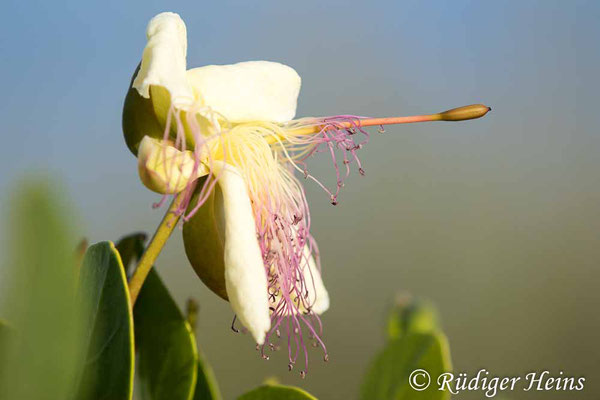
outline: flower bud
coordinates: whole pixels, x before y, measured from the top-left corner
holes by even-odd
[[[198,176],[206,174],[206,168],[200,164],[195,172],[195,160],[191,151],[180,151],[173,147],[156,139],[146,136],[142,140],[139,146],[138,153],[138,170],[140,178],[144,185],[151,190],[163,194],[170,194],[177,193],[183,190],[191,180]]]

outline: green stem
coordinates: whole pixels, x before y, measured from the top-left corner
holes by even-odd
[[[130,300],[133,307],[137,298],[147,276],[154,263],[178,222],[180,217],[174,212],[180,204],[184,196],[184,191],[174,199],[158,227],[148,246],[140,259],[133,275],[129,281]]]

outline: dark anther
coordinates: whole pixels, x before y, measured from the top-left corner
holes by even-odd
[[[290,363],[288,365],[288,371],[292,371],[293,369],[293,365],[294,364]]]
[[[365,172],[363,168],[359,168],[359,171],[360,175],[364,176],[365,174]]]
[[[235,333],[239,333],[239,331],[236,327],[235,329],[235,324],[237,316],[235,314],[232,322],[231,327],[231,328]]]
[[[306,373],[304,370],[300,372],[300,376],[303,380],[306,376]]]

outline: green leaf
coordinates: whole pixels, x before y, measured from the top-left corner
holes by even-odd
[[[221,400],[222,398],[214,373],[206,358],[200,348],[198,348],[198,373],[196,387],[194,393],[194,400]],[[196,321],[197,323],[198,305],[194,299],[189,298],[186,305],[187,320],[192,330],[195,331]]]
[[[221,400],[222,398],[212,367],[207,362],[205,357],[199,349],[198,374],[193,400]]]
[[[220,400],[222,397],[211,367],[206,360],[202,352],[198,350],[197,380],[194,395],[194,400]],[[116,246],[122,258],[124,265],[127,265],[140,258],[144,250],[144,243],[147,236],[143,233],[136,233],[126,236],[119,240]]]
[[[263,385],[244,394],[237,399],[239,400],[316,400],[317,398],[297,387],[280,385],[274,385],[266,384],[268,385]]]
[[[125,273],[120,256],[112,242],[100,242],[88,248],[84,258],[80,276],[80,292],[82,299],[88,306],[86,339],[89,346],[81,378],[78,399],[95,399],[125,400],[132,399],[134,362],[134,347],[133,322],[128,288]]]
[[[388,339],[398,339],[403,335],[409,333],[432,333],[441,331],[438,314],[432,303],[423,299],[413,297],[407,294],[403,294],[398,296],[392,309],[389,314],[387,322],[387,333]]]
[[[127,272],[132,263],[136,261],[140,258],[144,251],[144,245],[147,235],[141,232],[128,235],[120,239],[116,244],[116,248],[120,255],[125,271]]]
[[[408,333],[397,339],[389,341],[386,347],[376,357],[372,363],[361,388],[360,399],[365,400],[373,399],[388,400],[418,400],[422,399],[433,400],[449,399],[450,395],[447,391],[439,391],[436,382],[438,375],[451,370],[450,356],[446,338],[442,333]],[[426,390],[420,391],[414,389],[408,384],[411,373],[418,369],[426,370],[430,377],[430,383]],[[413,377],[418,385],[422,384],[425,378],[421,376]]]
[[[76,300],[75,235],[70,225],[75,218],[61,196],[64,192],[52,185],[46,177],[29,181],[10,191],[12,199],[10,213],[4,221],[11,221],[5,227],[7,241],[2,253],[6,257],[1,267],[0,314],[10,322],[14,337],[0,353],[0,399],[69,399],[73,393],[78,361],[82,350],[79,304]]]
[[[134,309],[136,336],[139,354],[138,374],[141,385],[141,397],[145,400],[189,400],[193,398],[196,385],[198,366],[198,356],[195,339],[190,326],[182,314],[158,275],[152,268],[141,290]]]

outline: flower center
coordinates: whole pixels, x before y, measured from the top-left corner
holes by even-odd
[[[217,161],[235,166],[244,179],[255,217],[256,231],[267,277],[271,320],[271,327],[260,350],[262,357],[268,358],[264,350],[280,348],[276,343],[283,333],[286,337],[290,371],[301,355],[305,359],[301,376],[305,376],[308,365],[307,343],[323,349],[325,362],[329,356],[322,340],[322,324],[314,308],[318,301],[315,275],[321,273],[317,245],[310,233],[310,215],[303,187],[294,175],[294,170],[313,180],[329,194],[331,203],[336,205],[340,191],[354,163],[360,174],[365,173],[357,153],[369,140],[369,134],[363,127],[379,126],[382,133],[384,124],[408,123],[430,121],[471,119],[484,115],[488,110],[486,106],[477,105],[460,108],[438,114],[407,117],[373,119],[351,115],[344,115],[322,118],[306,118],[281,124],[260,121],[229,125],[207,107],[191,107],[182,119],[182,112],[171,106],[165,131],[164,144],[170,138],[171,124],[175,125],[177,134],[173,144],[180,150],[186,150],[187,140],[193,138],[196,171],[203,166],[209,169],[209,175],[200,188],[196,188],[197,180],[192,179],[186,188],[184,200],[176,211],[188,221],[207,199],[219,178],[219,168],[215,168]],[[336,189],[330,190],[308,172],[307,159],[319,152],[326,152],[332,159],[336,177]],[[184,216],[195,190],[201,191],[197,205]]]

